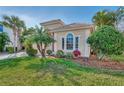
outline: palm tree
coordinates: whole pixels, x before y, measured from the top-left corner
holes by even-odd
[[[21,34],[20,40],[22,45],[24,49],[29,48],[31,47],[32,49],[32,43],[30,42],[30,38],[28,38],[29,36],[34,34],[35,30],[33,27],[29,27],[31,28],[25,28],[25,29]]]
[[[13,30],[14,42],[13,47],[14,45],[14,52],[16,52],[16,41],[17,43],[18,48],[17,46],[18,51],[19,50],[20,46],[20,40],[19,42],[20,36],[20,34],[25,26],[24,21],[20,20],[17,16],[10,16],[4,15],[3,18],[2,24],[7,27],[12,29]]]
[[[107,11],[108,10],[102,10],[104,11],[100,11],[95,14],[92,19],[93,23],[95,23],[96,27],[97,26],[109,25],[113,26],[116,20],[115,17],[115,13]]]
[[[17,24],[17,29],[18,27],[17,32],[17,38],[18,36],[17,41],[17,47],[19,51],[22,47],[21,40],[22,31],[23,32],[24,31],[26,27],[24,21],[20,20],[19,20]]]
[[[39,28],[37,25],[35,28],[35,32],[33,34],[29,35],[28,36],[26,40],[24,41],[28,42],[29,45],[29,42],[35,43],[37,47],[37,48],[40,53],[42,57],[46,57],[45,53],[46,51],[46,49],[49,45],[50,44],[53,42],[55,42],[55,41],[52,37],[50,33],[48,33],[48,31],[42,27]]]
[[[21,36],[20,40],[21,38],[21,43],[24,43],[25,40],[28,35],[32,35],[35,31],[36,30],[32,27],[28,28],[24,28],[26,29],[21,33]]]
[[[93,23],[97,26],[108,25],[116,27],[120,21],[121,21],[124,16],[124,7],[120,7],[115,11],[109,11],[105,10],[97,12],[93,17],[92,19]]]

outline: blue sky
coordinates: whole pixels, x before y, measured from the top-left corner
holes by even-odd
[[[62,7],[58,6],[31,6],[33,7],[25,6],[26,7],[20,6],[11,7],[13,6],[6,7],[8,6],[2,6],[4,7],[0,7],[0,20],[2,20],[2,16],[5,15],[14,15],[19,17],[23,20],[24,20],[27,26],[29,27],[34,26],[42,22],[55,19],[61,19],[67,24],[76,22],[85,23],[92,23],[92,18],[94,14],[98,11],[105,9],[111,10],[115,10],[119,7],[115,6],[76,6],[78,7],[74,6],[60,6]]]

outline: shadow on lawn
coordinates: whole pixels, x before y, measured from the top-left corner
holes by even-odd
[[[95,68],[91,67],[84,66],[77,64],[73,62],[71,62],[67,60],[50,60],[50,59],[46,61],[47,60],[42,59],[41,58],[40,63],[33,63],[27,66],[26,69],[33,69],[37,71],[38,72],[41,70],[45,72],[45,73],[48,72],[52,72],[54,74],[60,74],[58,75],[64,74],[67,70],[68,72],[68,68],[74,69],[80,71],[89,73],[102,74],[112,75],[113,76],[124,77],[124,71],[115,71],[108,69]],[[77,73],[73,74],[76,75],[76,74]],[[72,73],[74,72],[69,72]],[[57,62],[58,61],[60,62]]]
[[[22,57],[20,58],[14,58],[2,60],[0,60],[0,70],[4,68],[11,68],[16,66],[20,63],[18,62],[30,60],[32,58],[28,57]]]
[[[46,74],[46,72],[50,72],[54,74],[64,74],[66,71],[66,67],[64,65],[55,63],[54,62],[50,62],[46,63],[43,62],[35,64],[33,63],[26,67],[26,69],[32,69],[36,70],[36,72],[44,71]]]
[[[42,81],[43,79],[44,83],[46,81],[45,85],[47,85],[47,82],[49,86],[49,83],[50,82],[54,82],[56,86],[57,85],[81,85],[82,82],[86,83],[85,82],[87,81],[82,81],[82,79],[81,75],[87,73],[91,73],[91,75],[99,74],[103,74],[110,75],[118,77],[124,77],[124,72],[120,71],[113,71],[105,69],[100,69],[89,67],[78,65],[72,62],[60,60],[40,60],[40,62],[36,63],[32,63],[28,65],[25,69],[30,69],[34,70],[36,75],[35,78]],[[85,79],[86,77],[84,76],[83,80],[87,80]],[[52,77],[52,80],[50,81],[48,81],[51,79]],[[50,83],[50,84],[54,84],[52,83]]]
[[[73,75],[76,76],[80,76],[80,74],[75,73],[69,70],[68,71],[68,67],[64,65],[55,63],[54,62],[42,63],[42,62],[38,64],[31,64],[25,68],[27,69],[31,69],[35,70],[37,74],[36,77],[38,79],[42,79],[40,78],[45,79],[47,79],[44,77],[47,77],[48,79],[49,75],[52,76],[53,81],[51,82],[56,82],[59,83],[55,85],[64,85],[65,81],[65,80],[72,83],[71,85],[80,85],[80,82],[74,79],[73,80]]]

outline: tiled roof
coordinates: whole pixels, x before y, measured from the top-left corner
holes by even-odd
[[[56,32],[62,31],[73,30],[80,29],[84,28],[82,29],[88,28],[88,29],[94,26],[93,25],[93,24],[79,23],[74,23],[65,25],[63,21],[61,19],[57,19],[55,20],[47,21],[40,24],[43,26],[47,26],[55,24],[61,24],[61,25],[55,28],[49,29],[49,28],[47,29],[51,32]]]
[[[54,32],[59,31],[61,31],[69,29],[75,29],[82,28],[86,28],[93,27],[93,25],[91,24],[79,23],[74,23],[66,25],[50,30],[53,32],[56,31]]]
[[[40,24],[44,26],[44,25],[48,25],[56,23],[60,23],[60,24],[64,25],[64,22],[60,19],[56,19],[54,20],[48,21],[41,23]]]

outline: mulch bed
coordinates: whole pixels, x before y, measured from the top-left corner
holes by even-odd
[[[93,57],[89,57],[91,58],[86,62],[83,61],[83,58],[79,57],[81,58],[74,58],[73,61],[80,64],[84,66],[94,67],[107,69],[118,70],[124,70],[124,61],[123,63],[121,62],[122,63],[118,62],[113,62],[109,60],[107,60],[101,61],[97,60],[95,56],[91,56]]]

